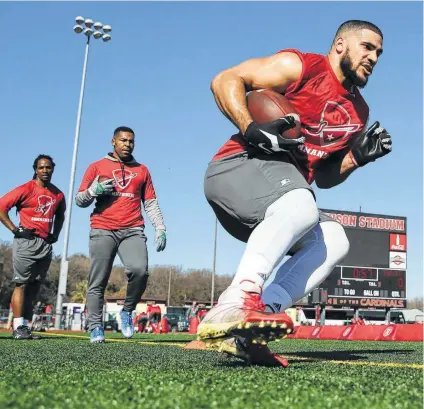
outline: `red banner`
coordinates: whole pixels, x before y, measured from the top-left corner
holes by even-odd
[[[423,342],[424,336],[424,325],[420,324],[393,324],[389,325],[361,325],[339,326],[301,326],[296,327],[292,338],[303,339],[339,340],[372,341],[396,341]]]
[[[310,326],[299,326],[295,328],[295,329],[293,337],[295,338],[302,339],[310,339],[312,333],[315,328],[319,328],[320,327]]]
[[[405,233],[406,231],[406,218],[396,218],[388,216],[348,212],[340,212],[322,209],[323,213],[324,213],[346,227],[373,230],[387,231]]]
[[[410,341],[412,342],[423,341],[423,335],[424,325],[420,324],[396,324],[392,325],[386,326],[381,336],[380,340],[387,341]]]
[[[344,298],[332,296],[327,299],[327,304],[333,306],[345,306],[356,305],[360,307],[381,307],[402,308],[406,308],[406,300],[402,299],[394,299],[372,298]]]
[[[331,340],[346,339],[346,334],[344,335],[346,329],[352,327],[350,326],[323,326],[319,334],[319,339],[326,340]],[[349,334],[350,332],[351,331],[346,332]]]
[[[354,325],[348,339],[350,340],[373,341],[381,340],[380,339],[386,325]]]

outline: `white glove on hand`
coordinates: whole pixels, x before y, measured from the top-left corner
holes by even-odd
[[[95,197],[113,192],[115,189],[113,185],[114,180],[113,178],[104,180],[105,181],[99,182],[99,177],[101,176],[97,176],[92,183],[88,189],[89,194],[93,197]]]
[[[166,245],[166,230],[165,226],[161,225],[162,226],[158,226],[156,230],[156,235],[155,239],[156,247],[157,252],[163,251],[165,249]]]

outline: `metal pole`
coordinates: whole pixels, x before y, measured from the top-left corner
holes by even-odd
[[[217,238],[217,218],[215,218],[215,223],[214,242],[214,246],[213,265],[212,273],[211,294],[211,307],[213,307],[214,299],[215,280],[216,266],[216,258]]]
[[[167,305],[169,308],[170,304],[170,300],[171,288],[171,282],[172,270],[172,266],[169,271],[169,277],[168,290]]]
[[[68,195],[67,202],[68,200],[65,220],[64,243],[61,260],[60,273],[58,289],[56,307],[55,329],[60,329],[60,324],[62,312],[62,307],[63,297],[66,293],[68,269],[68,263],[67,259],[70,228],[70,223],[73,199],[73,194],[78,147],[80,127],[84,93],[86,75],[88,58],[90,37],[88,37],[86,44],[84,61],[81,85],[78,110],[77,116],[73,155],[72,160],[70,180]]]

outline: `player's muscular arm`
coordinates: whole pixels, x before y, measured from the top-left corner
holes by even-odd
[[[65,202],[63,199],[60,204],[55,213],[54,221],[53,226],[53,232],[48,235],[47,240],[46,238],[47,243],[52,244],[57,242],[58,238],[64,222],[65,218],[65,213],[66,207]]]
[[[345,181],[349,176],[357,167],[352,160],[350,155],[344,151],[343,153],[334,158],[330,158],[315,170],[315,182],[318,187],[322,189],[328,189],[338,185]]]
[[[56,211],[54,221],[53,229],[53,233],[52,234],[57,237],[58,237],[62,229],[65,218],[65,212],[66,208],[63,200]]]
[[[302,71],[302,63],[299,57],[295,53],[287,52],[283,52],[267,57],[248,60],[238,65],[228,69],[218,74],[213,80],[211,84],[211,88],[216,102],[219,108],[226,117],[244,134],[248,126],[253,120],[248,112],[246,100],[246,92],[257,89],[272,89],[281,93],[285,91],[289,86],[300,78]]]
[[[16,226],[14,224],[10,219],[7,212],[4,211],[0,209],[0,220],[2,224],[8,228],[12,232],[16,230]]]

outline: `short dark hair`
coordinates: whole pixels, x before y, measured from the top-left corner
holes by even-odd
[[[133,134],[134,135],[135,135],[134,131],[130,128],[125,126],[121,126],[117,128],[116,128],[113,135],[115,137],[121,132],[128,132]]]
[[[33,163],[33,168],[34,172],[33,179],[36,179],[36,170],[38,165],[38,161],[42,159],[46,159],[50,161],[52,165],[52,166],[54,170],[55,164],[52,157],[49,155],[43,154],[39,154],[35,159]]]
[[[342,33],[352,31],[358,31],[363,29],[367,29],[372,31],[376,33],[382,37],[380,38],[383,38],[383,34],[379,27],[378,27],[374,24],[370,22],[361,20],[349,20],[341,24],[336,33],[333,42],[334,43],[335,41]]]

